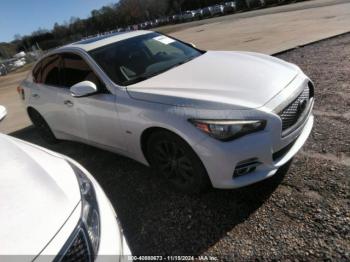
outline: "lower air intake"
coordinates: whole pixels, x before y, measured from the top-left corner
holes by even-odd
[[[247,174],[252,172],[256,170],[256,167],[260,165],[261,164],[258,160],[257,158],[252,158],[240,162],[238,163],[234,171],[233,178],[239,177]]]

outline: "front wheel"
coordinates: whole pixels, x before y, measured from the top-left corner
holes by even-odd
[[[211,185],[206,171],[201,161],[189,145],[182,139],[173,133],[166,131],[161,131],[152,134],[148,140],[147,147],[147,154],[149,162],[158,174],[165,178],[168,183],[175,189],[188,193],[198,193],[206,189]]]

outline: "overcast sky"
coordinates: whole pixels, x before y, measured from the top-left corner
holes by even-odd
[[[46,29],[52,29],[55,22],[61,23],[69,20],[71,16],[82,18],[87,18],[92,10],[101,8],[102,6],[118,1],[116,0],[0,0],[0,42],[8,42],[13,40],[15,34],[26,35],[36,30],[40,27]]]

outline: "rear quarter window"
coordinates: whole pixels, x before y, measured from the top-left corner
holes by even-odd
[[[60,80],[60,57],[57,55],[53,55],[46,58],[42,61],[41,72],[41,82],[47,85],[55,86],[59,86],[61,85]]]
[[[33,82],[34,81],[36,83],[41,83],[41,62],[39,62],[34,68],[32,71]]]

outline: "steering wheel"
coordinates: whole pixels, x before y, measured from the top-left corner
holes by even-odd
[[[153,56],[157,59],[158,59],[162,60],[165,59],[168,55],[166,52],[162,51],[158,52]]]

